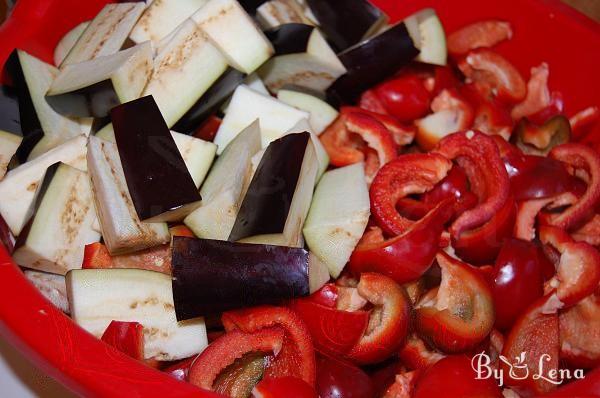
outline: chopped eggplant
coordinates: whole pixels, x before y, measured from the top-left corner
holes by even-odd
[[[250,16],[254,16],[255,15],[257,10],[261,5],[267,1],[268,0],[240,0],[239,2],[244,9]]]
[[[260,77],[256,73],[252,73],[254,74],[249,75],[244,79],[243,83],[249,88],[257,92],[265,95],[270,96],[270,94]],[[226,114],[230,105],[231,97],[221,106],[221,113]]]
[[[251,159],[261,148],[261,139],[259,123],[255,121],[241,132],[227,147],[215,163],[201,188],[200,193],[203,199],[200,207],[185,218],[185,224],[200,238],[225,240],[229,236],[237,215],[244,193],[244,188],[249,182],[251,169],[250,165]]]
[[[317,0],[307,0],[309,7],[319,23],[328,39],[332,42],[338,51],[342,51],[354,45],[364,39],[368,37],[374,32],[387,23],[388,17],[368,0],[345,0],[341,1]]]
[[[19,98],[17,92],[13,87],[5,85],[0,85],[0,132],[11,133],[17,135],[23,135],[23,130],[21,124],[21,120],[19,102]]]
[[[306,242],[311,251],[326,264],[332,277],[337,278],[347,262],[356,245],[360,239],[368,223],[370,212],[369,196],[364,174],[364,165],[360,163],[329,171],[324,174],[317,186],[307,219],[303,231]]]
[[[10,229],[0,213],[0,244],[2,244],[10,256],[14,250],[16,241],[16,240]]]
[[[314,147],[316,153],[316,157],[318,164],[318,168],[317,177],[315,183],[315,185],[329,166],[329,157],[324,147],[319,138],[313,131],[312,127],[307,119],[301,119],[298,123],[285,133],[285,135],[289,134],[305,132],[309,132],[311,135],[311,140]],[[259,159],[257,160],[255,170],[261,160]]]
[[[206,4],[208,0],[155,0],[150,3],[134,27],[129,37],[134,43],[140,43],[149,40],[156,44],[170,33],[200,8]]]
[[[201,139],[177,132],[171,131],[175,143],[184,161],[188,171],[192,178],[196,187],[199,188],[206,176],[212,164],[216,154],[216,145],[211,142],[205,141]]]
[[[81,23],[71,30],[64,35],[57,45],[54,51],[54,65],[60,65],[84,32],[90,24],[90,21],[86,21]]]
[[[95,17],[81,35],[61,64],[61,68],[69,64],[77,63],[91,60],[95,58],[115,53],[122,48],[134,26],[140,17],[145,8],[144,2],[127,2],[129,3],[111,4],[107,4]]]
[[[317,291],[330,280],[330,276],[328,268],[326,264],[317,256],[313,252],[309,252],[309,289],[310,295]]]
[[[221,153],[227,146],[242,130],[256,119],[260,119],[262,142],[262,146],[265,147],[272,141],[282,135],[292,127],[300,120],[309,118],[309,114],[294,108],[270,96],[261,94],[251,89],[244,85],[240,85],[235,91],[226,115],[223,120],[216,135],[214,142],[218,147],[217,153]]]
[[[152,96],[148,96],[114,107],[111,112],[117,146],[128,189],[138,216],[142,221],[151,222],[179,221],[200,205],[200,195],[172,136]]]
[[[32,160],[27,162],[8,172],[5,177],[0,183],[0,212],[13,234],[18,236],[31,214],[28,214],[31,206],[34,201],[41,181],[48,167],[58,162],[63,162],[83,171],[87,171],[86,160],[86,144],[87,140],[85,136],[78,136],[62,144]]]
[[[305,16],[304,11],[300,5],[294,0],[270,0],[258,7],[256,13],[256,18],[260,25],[265,30],[272,29],[285,24],[297,23],[306,24],[312,24],[311,20]]]
[[[171,361],[190,357],[202,351],[207,345],[206,327],[202,318],[190,319],[184,322],[177,322],[174,306],[170,275],[151,271],[134,269],[87,269],[70,271],[66,277],[67,294],[73,320],[84,329],[99,338],[112,320],[135,322],[143,324],[144,344],[144,357],[148,359],[153,358],[160,361]]]
[[[277,97],[279,100],[287,104],[310,113],[309,122],[317,135],[321,134],[337,117],[339,114],[336,109],[323,100],[313,95],[296,90],[283,89],[278,92]]]
[[[299,24],[285,24],[267,33],[268,37],[273,41],[276,52],[276,56],[267,62],[258,72],[271,92],[275,92],[287,85],[293,85],[319,91],[324,91],[339,77],[346,73],[345,67],[321,34],[318,29],[313,26]]]
[[[173,272],[173,296],[178,321],[205,315],[213,314],[232,309],[267,304],[276,304],[283,300],[309,295],[309,253],[301,248],[232,242],[182,237],[174,237],[172,262]]]
[[[245,240],[256,243],[273,242],[286,246],[300,247],[303,243],[301,231],[309,209],[318,170],[318,164],[314,147],[310,139],[310,133],[290,134],[274,141],[268,146],[249,185],[228,240],[232,241]]]
[[[226,57],[231,66],[249,75],[273,55],[273,48],[267,39],[251,18],[236,0],[210,0],[191,17],[210,38]]]
[[[41,294],[49,300],[53,304],[62,311],[68,314],[70,312],[69,307],[66,290],[66,284],[65,277],[61,275],[42,272],[26,269],[24,272],[25,277],[39,290]]]
[[[446,65],[447,57],[446,36],[442,25],[434,10],[430,8],[426,8],[406,18],[404,22],[413,41],[420,52],[416,59],[417,61],[437,65]]]
[[[137,251],[169,242],[170,236],[166,223],[145,223],[140,220],[137,214],[128,190],[118,150],[116,145],[96,137],[90,137],[88,145],[88,168],[94,190],[96,207],[104,241],[109,251],[113,255]]]
[[[223,104],[228,100],[237,87],[245,79],[245,74],[233,68],[229,68],[202,96],[181,118],[173,127],[177,131],[188,134],[193,134],[200,125],[211,115],[218,111]]]
[[[65,275],[71,269],[80,268],[82,263],[85,245],[91,243],[99,241],[101,235],[92,229],[96,215],[93,202],[93,196],[87,173],[67,165],[61,163],[52,177],[47,171],[45,179],[51,178],[46,191],[38,193],[39,199],[39,206],[30,224],[19,237],[16,249],[13,254],[14,261],[19,265],[41,271]]]
[[[4,178],[9,164],[11,160],[15,154],[23,139],[22,137],[14,134],[9,133],[0,129],[0,181]]]
[[[419,53],[404,23],[398,23],[387,30],[367,40],[350,47],[339,54],[339,58],[347,69],[347,73],[339,78],[327,91],[329,100],[335,103],[355,103],[361,94],[366,90],[383,81],[411,62]]]

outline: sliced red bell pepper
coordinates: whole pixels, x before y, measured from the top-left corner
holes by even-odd
[[[475,347],[485,339],[493,328],[494,321],[492,293],[487,282],[478,270],[450,256],[444,252],[440,252],[436,258],[442,272],[442,279],[439,288],[435,288],[423,297],[416,307],[416,328],[420,336],[429,341],[436,347],[445,352],[450,353],[464,352]]]
[[[593,294],[581,300],[573,307],[561,312],[559,316],[561,349],[560,354],[561,360],[567,362],[571,367],[589,369],[600,365],[600,294]]]
[[[429,110],[430,100],[430,94],[425,87],[421,79],[414,74],[408,73],[388,80],[375,87],[373,90],[376,96],[388,113],[403,122],[410,122],[427,114]]]
[[[576,380],[569,383],[548,394],[544,395],[544,397],[553,397],[576,398],[587,398],[600,396],[600,368],[596,368],[586,373],[585,377],[582,379]]]
[[[536,67],[531,67],[531,76],[527,84],[527,94],[524,100],[514,106],[511,113],[512,118],[517,121],[524,117],[532,115],[542,110],[551,104],[551,96],[548,86],[549,68],[547,63],[544,62]]]
[[[600,246],[600,214],[597,213],[586,223],[581,227],[571,233],[571,235],[575,241],[581,241],[589,243],[589,244],[597,247]]]
[[[574,140],[578,140],[579,138],[583,137],[590,131],[593,126],[597,124],[600,119],[600,108],[597,106],[591,106],[584,109],[569,118],[572,134]]]
[[[315,382],[315,355],[309,331],[301,318],[291,310],[283,307],[261,306],[246,309],[226,312],[222,317],[223,324],[227,332],[238,329],[247,333],[253,333],[262,329],[276,326],[284,330],[284,340],[280,351],[266,369],[265,376],[270,377],[295,376],[301,378],[314,387]]]
[[[550,206],[554,208],[569,205],[571,205],[577,201],[577,197],[573,194],[569,192],[566,192],[553,197],[526,200],[518,203],[517,210],[516,221],[514,225],[513,235],[517,238],[528,241],[532,241],[536,236],[535,224],[537,216],[543,208]]]
[[[361,96],[359,102],[359,107],[365,110],[380,114],[388,114],[388,112],[381,101],[376,93],[373,89],[371,89],[364,92]]]
[[[93,243],[85,246],[82,267],[83,269],[112,268],[131,268],[144,269],[169,274],[171,273],[171,253],[169,244],[158,246],[134,253],[112,256],[109,253],[105,245],[101,243]]]
[[[552,158],[563,162],[576,170],[581,170],[587,173],[588,178],[587,182],[588,186],[586,191],[576,203],[562,212],[555,214],[541,214],[541,221],[546,224],[568,230],[579,226],[595,213],[595,209],[600,203],[600,153],[582,144],[576,143],[568,143],[553,148],[549,155]]]
[[[440,154],[451,160],[456,159],[466,172],[471,186],[471,190],[480,198],[480,204],[474,208],[467,211],[457,218],[450,227],[450,231],[454,240],[458,239],[462,233],[470,229],[481,226],[492,218],[494,214],[504,207],[509,197],[510,186],[508,176],[494,140],[483,133],[470,131],[450,135],[444,138],[438,145],[435,152]]]
[[[222,122],[222,119],[213,115],[212,115],[207,118],[207,120],[194,132],[193,136],[200,139],[211,142],[213,141]]]
[[[540,125],[544,123],[551,118],[555,116],[560,115],[564,113],[564,100],[562,94],[559,92],[553,91],[550,96],[550,103],[544,108],[534,113],[527,116],[527,119],[536,124]]]
[[[285,376],[275,378],[269,377],[262,379],[253,390],[252,393],[253,398],[279,398],[283,397],[290,398],[319,398],[314,388],[303,380],[296,377]]]
[[[317,358],[317,391],[321,398],[340,398],[344,397],[353,398],[371,398],[375,396],[374,391],[375,385],[364,371],[350,362],[341,360],[337,357],[325,355],[318,353]]]
[[[491,99],[483,102],[476,108],[473,124],[473,128],[481,131],[489,135],[497,135],[501,137],[505,140],[509,140],[511,136],[513,127],[513,121],[508,111],[505,106],[495,99]]]
[[[420,370],[407,372],[400,373],[395,376],[394,383],[388,387],[382,396],[382,398],[412,398],[415,385],[417,380],[420,375]]]
[[[405,283],[418,279],[431,265],[439,247],[441,235],[445,224],[453,213],[452,200],[446,200],[438,205],[423,218],[413,224],[402,234],[388,240],[384,239],[381,231],[367,232],[369,239],[359,242],[350,259],[349,268],[352,273],[359,275],[364,272],[377,272],[389,276],[398,283]]]
[[[174,378],[181,381],[188,381],[188,376],[189,370],[192,364],[196,357],[191,357],[186,359],[185,359],[175,363],[162,370],[164,372],[168,374]]]
[[[374,306],[370,313],[368,328],[348,355],[351,360],[359,364],[370,364],[380,362],[388,358],[399,349],[407,335],[410,320],[411,304],[403,289],[398,284],[388,277],[375,273],[362,273],[357,288],[359,294],[366,299]]]
[[[102,341],[116,348],[120,351],[137,360],[144,360],[144,349],[143,326],[137,322],[127,322],[115,321],[113,320],[104,332],[101,338]]]
[[[404,364],[411,369],[424,369],[428,368],[440,360],[445,357],[445,355],[431,348],[416,334],[410,334],[407,338],[405,344],[399,352],[399,357],[403,364]]]
[[[357,107],[345,107],[341,110],[344,112],[357,112],[366,114],[376,119],[386,127],[390,132],[396,145],[401,146],[409,145],[413,141],[415,134],[415,130],[413,126],[405,125],[401,123],[397,118],[386,114],[375,112]]]
[[[403,234],[414,222],[401,216],[396,209],[396,204],[400,199],[412,194],[419,194],[430,190],[440,181],[444,178],[452,167],[452,163],[442,155],[436,154],[406,154],[395,159],[384,166],[377,174],[370,187],[371,212],[378,225],[387,233],[393,235]]]
[[[209,390],[214,390],[215,384],[220,374],[230,366],[234,364],[236,360],[242,359],[246,355],[256,353],[261,353],[270,356],[274,356],[274,361],[276,361],[280,354],[284,344],[285,332],[283,328],[276,326],[262,328],[251,333],[246,333],[239,330],[234,330],[230,331],[212,343],[201,353],[196,358],[193,362],[189,370],[189,382],[199,387]]]
[[[509,22],[497,20],[486,20],[473,23],[463,27],[449,35],[447,39],[447,47],[449,52],[454,55],[460,55],[465,54],[472,50],[483,47],[492,47],[505,40],[512,39],[512,29]]]

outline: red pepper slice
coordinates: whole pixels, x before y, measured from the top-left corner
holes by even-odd
[[[454,240],[459,239],[463,232],[482,225],[488,221],[501,209],[505,206],[509,196],[510,186],[508,176],[494,140],[485,134],[478,132],[468,131],[451,135],[444,138],[438,145],[435,151],[449,159],[457,161],[465,170],[471,184],[471,190],[480,198],[480,204],[474,208],[467,211],[457,218],[449,229]]]
[[[373,387],[377,384],[372,383],[370,377],[361,369],[350,362],[341,360],[337,357],[330,356],[319,353],[317,356],[317,390],[322,398],[340,398],[344,397],[353,398],[371,398],[375,396]]]
[[[192,364],[196,357],[192,357],[185,359],[175,363],[162,370],[164,372],[168,374],[172,377],[178,380],[183,381],[188,381],[188,376],[189,370]]]
[[[597,125],[597,123],[600,119],[600,108],[597,106],[591,106],[580,111],[568,119],[571,126],[572,135],[575,141],[584,136],[590,131],[592,126]]]
[[[278,398],[282,397],[291,398],[319,398],[314,388],[303,380],[296,377],[285,376],[275,378],[269,377],[262,379],[256,386],[252,392],[254,398]]]
[[[497,20],[487,20],[473,23],[463,27],[449,35],[447,39],[447,47],[450,54],[459,55],[465,54],[474,49],[484,47],[492,47],[505,40],[512,38],[512,29],[509,22]]]
[[[536,238],[535,223],[537,216],[542,209],[548,206],[555,207],[559,207],[567,205],[571,205],[577,201],[577,197],[573,194],[569,192],[565,192],[556,196],[547,198],[526,200],[518,203],[517,210],[516,221],[513,233],[514,237],[528,241],[531,241]]]
[[[411,73],[396,77],[386,81],[375,87],[373,91],[387,112],[403,122],[410,122],[415,119],[422,117],[428,113],[430,102],[430,94],[425,87],[421,79],[416,75]]]
[[[276,361],[280,354],[284,344],[285,332],[281,327],[266,327],[251,333],[245,333],[239,330],[234,330],[230,331],[212,343],[201,353],[196,358],[193,362],[189,370],[189,382],[197,386],[211,391],[215,382],[221,372],[234,363],[236,359],[242,358],[245,354],[261,352],[270,355],[274,355]]]
[[[144,360],[144,350],[143,327],[139,322],[127,322],[115,321],[113,320],[104,332],[101,338],[102,341],[116,348],[120,351],[137,360]]]
[[[395,376],[394,383],[388,387],[382,396],[382,398],[410,398],[412,397],[416,382],[420,375],[420,371],[412,371],[408,372],[400,373]]]
[[[572,236],[574,240],[586,242],[594,246],[600,246],[600,214],[595,214],[594,217],[580,228],[572,232]]]
[[[588,186],[586,192],[575,204],[559,214],[543,214],[541,219],[544,223],[568,230],[577,226],[593,215],[595,209],[600,203],[600,153],[582,144],[576,143],[568,143],[553,148],[549,155],[552,158],[563,162],[577,170],[582,170],[586,172],[588,176]]]
[[[371,89],[364,92],[361,96],[359,103],[359,107],[365,110],[380,114],[388,114],[386,109],[376,93],[373,89]]]
[[[596,294],[592,294],[582,300],[574,306],[559,314],[560,332],[561,350],[560,355],[562,360],[566,361],[571,367],[589,369],[600,365],[600,295]]]
[[[411,308],[410,301],[401,287],[390,278],[376,273],[363,273],[357,287],[358,293],[370,302],[374,307],[371,311],[368,328],[361,338],[348,355],[350,359],[359,364],[370,364],[382,361],[397,351],[403,343],[408,331]]]
[[[113,256],[112,257],[103,243],[93,243],[85,246],[82,267],[84,269],[117,268],[133,268],[149,270],[167,274],[171,274],[171,253],[169,244],[157,246],[134,253]]]
[[[475,117],[473,123],[473,128],[484,132],[490,135],[500,135],[504,140],[509,140],[512,133],[513,125],[513,121],[507,109],[498,101],[494,99],[485,101],[476,108]]]
[[[476,347],[487,337],[494,325],[493,304],[492,293],[487,282],[478,270],[450,256],[444,252],[440,252],[436,258],[442,272],[442,278],[440,286],[427,293],[416,306],[416,328],[420,336],[431,342],[434,346],[447,353],[463,352]]]
[[[600,396],[600,368],[596,368],[586,373],[583,379],[576,380],[571,382],[548,394],[544,395],[544,397],[553,397],[576,398],[588,398],[593,396],[595,397]]]
[[[399,200],[411,194],[419,194],[431,190],[439,181],[443,179],[452,167],[452,162],[438,154],[407,154],[399,157],[384,166],[377,174],[370,188],[371,212],[378,225],[391,235],[399,235],[406,231],[414,222],[401,216],[396,209],[396,205]]]
[[[434,72],[434,85],[433,89],[432,94],[437,96],[440,92],[447,89],[458,88],[461,83],[459,79],[454,72],[453,69],[448,66],[436,66]]]
[[[314,387],[315,382],[315,355],[314,350],[308,329],[299,316],[289,309],[281,307],[265,306],[260,306],[247,309],[232,311],[223,314],[222,321],[226,331],[239,330],[248,333],[253,333],[262,329],[277,326],[284,330],[284,340],[280,351],[276,357],[269,365],[264,376],[271,377],[293,376],[301,378]]]
[[[409,145],[413,140],[415,135],[415,131],[414,127],[405,125],[399,122],[397,118],[386,114],[371,111],[356,107],[345,107],[341,110],[344,112],[354,112],[366,114],[376,119],[386,127],[391,133],[396,145],[401,146]]]
[[[452,200],[446,200],[438,205],[423,218],[413,224],[410,228],[400,235],[385,241],[379,229],[364,235],[370,239],[364,239],[359,242],[350,259],[349,270],[356,275],[366,272],[377,272],[389,276],[398,283],[405,283],[418,279],[431,265],[439,247],[442,232],[445,224],[453,213]]]
[[[222,119],[211,114],[203,124],[194,132],[193,136],[200,139],[211,142],[213,141],[220,126],[222,121]]]
[[[540,125],[544,123],[551,118],[555,116],[563,114],[564,110],[564,101],[561,93],[555,91],[550,94],[550,101],[549,105],[535,113],[528,115],[527,119],[536,124]]]
[[[532,115],[542,110],[550,105],[551,101],[551,96],[548,87],[549,68],[547,63],[544,62],[538,66],[531,68],[531,76],[527,84],[527,95],[523,101],[515,105],[511,112],[512,118],[517,121],[524,117]]]
[[[399,357],[402,362],[411,369],[424,369],[428,368],[440,360],[445,357],[445,355],[427,346],[425,342],[416,334],[412,334],[408,336],[405,344],[399,352]]]

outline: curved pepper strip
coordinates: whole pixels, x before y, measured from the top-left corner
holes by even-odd
[[[431,342],[434,346],[447,353],[463,352],[474,348],[484,340],[492,330],[494,322],[492,293],[487,282],[478,270],[450,256],[444,252],[440,252],[436,258],[442,271],[442,280],[439,288],[434,289],[424,296],[416,307],[416,328],[420,336]]]
[[[384,393],[381,398],[410,398],[413,394],[414,388],[420,374],[420,371],[412,371],[400,373],[395,376],[393,384],[388,387]]]
[[[246,333],[253,333],[262,329],[277,326],[284,330],[284,340],[280,351],[276,357],[269,365],[265,373],[265,377],[273,377],[292,376],[301,378],[309,384],[314,387],[316,375],[315,354],[310,335],[306,326],[300,318],[291,310],[284,307],[260,306],[241,310],[231,311],[224,313],[221,320],[227,332],[238,329]]]
[[[561,359],[565,361],[572,367],[589,369],[600,365],[600,294],[593,294],[581,300],[575,306],[559,313],[561,349]]]
[[[101,338],[102,341],[116,348],[122,352],[137,360],[144,360],[144,341],[143,326],[137,322],[123,322],[113,320],[104,332]]]
[[[488,136],[479,132],[468,131],[453,134],[444,138],[438,145],[434,152],[438,153],[451,160],[457,159],[467,173],[473,191],[480,198],[480,204],[472,209],[468,210],[456,219],[449,229],[454,240],[459,238],[463,232],[482,225],[488,221],[504,206],[509,197],[510,185],[507,173],[494,140]]]
[[[397,118],[391,116],[386,113],[376,112],[358,107],[343,107],[341,112],[353,112],[366,114],[374,118],[385,126],[391,133],[396,145],[401,146],[409,145],[413,141],[415,133],[414,127],[406,126],[399,122]]]
[[[535,223],[537,216],[542,209],[549,206],[554,207],[559,207],[567,205],[571,205],[577,201],[577,197],[572,192],[565,192],[565,193],[552,197],[546,198],[525,200],[518,203],[517,210],[516,221],[514,225],[513,235],[514,237],[528,241],[532,241],[536,236]]]
[[[216,380],[223,370],[234,363],[237,359],[242,358],[245,354],[260,352],[270,355],[274,355],[276,361],[280,354],[284,343],[285,333],[281,327],[262,328],[252,333],[245,333],[239,330],[233,330],[228,332],[213,342],[201,353],[196,357],[191,366],[188,374],[189,382],[197,386],[211,391]]]
[[[574,240],[586,242],[591,245],[596,246],[600,246],[600,214],[595,214],[594,217],[580,228],[572,232],[571,235]]]
[[[371,311],[368,328],[361,338],[348,355],[350,359],[359,364],[370,364],[379,362],[389,357],[399,349],[407,335],[411,313],[411,305],[409,300],[402,288],[390,278],[376,273],[362,273],[357,288],[359,294],[375,306]]]
[[[444,225],[453,214],[453,200],[446,200],[438,205],[423,218],[415,223],[402,234],[388,240],[384,239],[380,231],[369,231],[359,243],[351,256],[349,264],[349,270],[356,275],[366,272],[377,272],[390,277],[398,283],[406,283],[417,279],[429,269],[438,250],[442,233],[444,229]]]
[[[405,344],[399,352],[399,357],[403,364],[404,364],[411,369],[426,369],[445,357],[445,355],[433,349],[429,348],[421,338],[415,334],[413,334],[408,336]]]
[[[569,118],[569,122],[571,126],[572,134],[575,141],[585,136],[589,131],[592,126],[596,125],[600,118],[600,108],[597,106],[591,106],[584,109]]]
[[[393,235],[399,235],[406,231],[414,222],[401,216],[396,209],[396,205],[399,200],[411,194],[418,194],[431,190],[437,183],[443,179],[452,167],[452,162],[438,154],[407,154],[399,157],[382,167],[373,181],[370,188],[371,213],[379,226],[387,233]]]
[[[580,199],[575,204],[559,214],[543,214],[540,219],[543,223],[558,227],[567,230],[576,227],[594,213],[595,209],[600,203],[600,153],[582,144],[576,143],[568,143],[553,148],[549,155],[553,159],[559,160],[576,169],[583,169],[588,173],[589,177],[588,186],[586,191]]]
[[[549,68],[547,63],[544,62],[536,67],[531,67],[531,76],[527,84],[527,93],[524,100],[514,106],[511,112],[512,118],[517,121],[524,117],[532,115],[542,110],[551,104],[551,96],[548,87]]]
[[[556,295],[564,307],[571,307],[581,300],[594,292],[600,282],[600,253],[592,246],[584,242],[575,242],[565,231],[555,227],[547,226],[541,226],[539,231],[541,242],[558,250],[560,257],[556,274],[547,284],[552,288],[556,288]]]
[[[459,55],[465,54],[474,49],[484,47],[492,47],[505,40],[511,39],[513,33],[509,22],[497,20],[487,20],[473,23],[463,27],[449,35],[447,39],[447,47],[450,54]]]

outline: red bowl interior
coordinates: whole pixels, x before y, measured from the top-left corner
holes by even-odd
[[[177,397],[182,396],[209,397],[218,395],[201,391],[186,383],[179,382],[164,374],[138,363],[98,340],[78,327],[75,323],[52,305],[28,282],[0,244],[0,332],[45,371],[75,391],[86,396],[162,396]],[[568,115],[591,105],[600,105],[600,25],[555,0],[371,0],[396,20],[402,18],[424,7],[434,7],[441,19],[448,34],[463,25],[477,20],[494,18],[511,21],[515,33],[513,39],[498,46],[498,51],[518,67],[524,77],[528,78],[530,68],[544,61],[550,65],[550,88],[563,93]],[[52,62],[53,49],[60,38],[73,27],[96,14],[108,0],[19,0],[9,20],[0,29],[0,66],[15,47],[22,48],[48,62]]]

